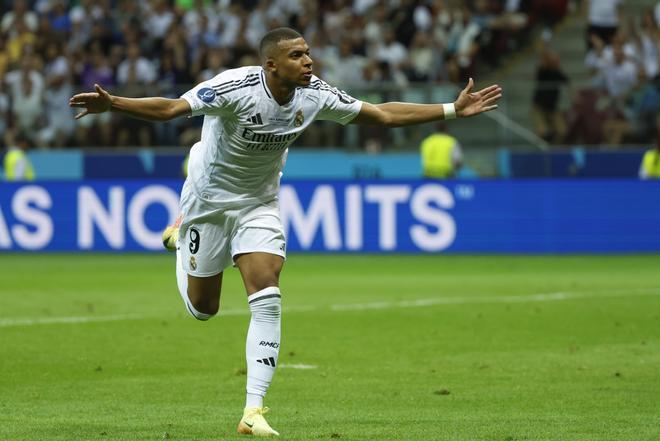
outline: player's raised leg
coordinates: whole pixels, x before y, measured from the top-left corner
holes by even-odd
[[[279,434],[269,426],[263,416],[268,409],[263,406],[263,399],[272,380],[278,361],[281,327],[281,294],[279,288],[279,275],[283,266],[284,258],[279,255],[262,252],[253,252],[236,256],[235,261],[241,273],[248,296],[248,302],[252,316],[249,327],[246,342],[247,380],[245,410],[237,428],[238,432],[258,436],[278,436]]]

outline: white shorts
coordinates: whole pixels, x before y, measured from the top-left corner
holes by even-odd
[[[286,257],[284,231],[280,220],[279,205],[277,200],[247,207],[224,209],[204,202],[192,194],[183,195],[190,190],[185,185],[182,194],[182,220],[178,244],[181,254],[183,269],[192,276],[207,277],[218,274],[234,263],[234,259],[237,255],[253,252],[263,252]]]

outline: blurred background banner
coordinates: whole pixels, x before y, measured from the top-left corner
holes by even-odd
[[[368,181],[284,181],[280,194],[281,216],[287,234],[289,251],[332,252],[472,253],[599,253],[660,252],[660,236],[656,233],[660,220],[660,182],[643,182],[635,180],[520,180],[489,181],[372,180]],[[4,184],[0,196],[0,251],[162,251],[161,230],[178,215],[178,196],[181,186],[181,180],[105,180],[24,184]]]

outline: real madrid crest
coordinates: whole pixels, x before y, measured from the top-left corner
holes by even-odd
[[[195,256],[190,256],[190,268],[195,271],[197,266]]]
[[[297,111],[295,115],[294,125],[297,127],[299,127],[303,124],[304,120],[304,116],[302,110],[303,109],[301,109]]]

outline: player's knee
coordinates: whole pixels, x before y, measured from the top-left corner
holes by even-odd
[[[197,311],[207,316],[213,316],[217,314],[219,310],[219,297],[211,298],[203,296],[199,296],[191,295],[189,291],[188,297],[190,301],[191,306]]]
[[[278,278],[273,277],[273,278],[264,278],[259,279],[252,282],[252,287],[251,291],[258,292],[263,290],[269,287],[277,287],[279,284]]]
[[[180,287],[182,295],[189,311],[192,316],[199,320],[207,320],[218,313],[220,300],[221,274],[220,276],[208,278],[199,278],[188,276],[188,283]]]
[[[191,316],[196,319],[202,321],[207,321],[218,313],[219,307],[219,297],[217,294],[214,296],[205,296],[204,293],[197,292],[189,287],[184,298],[187,309]]]
[[[246,281],[246,286],[250,292],[258,292],[270,287],[279,287],[279,271],[266,271],[261,273],[251,275],[250,279]]]

